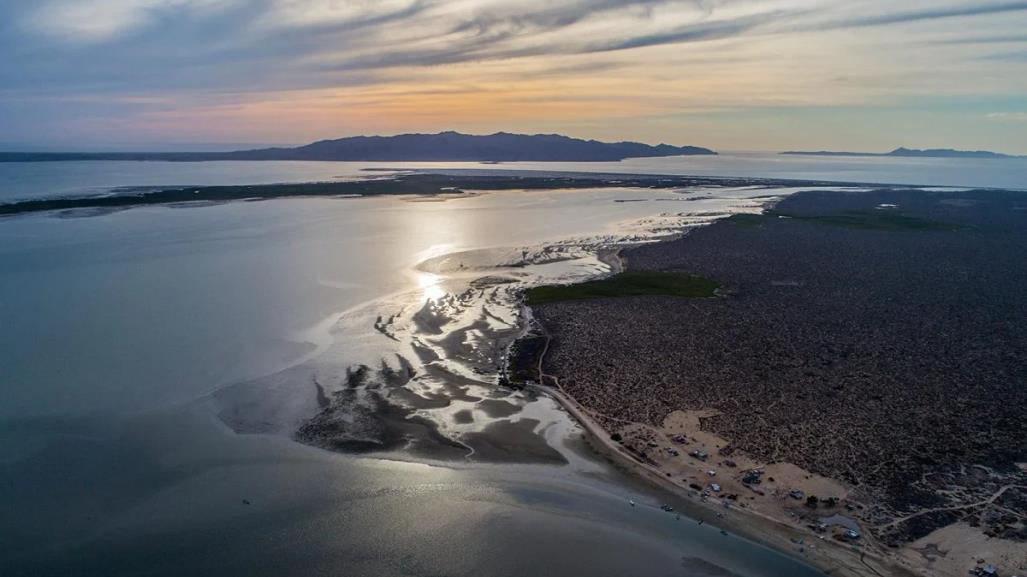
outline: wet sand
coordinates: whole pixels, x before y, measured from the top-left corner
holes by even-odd
[[[519,462],[555,464],[563,464],[567,462],[560,452],[549,445],[544,438],[534,432],[539,423],[536,419],[522,418],[515,422],[509,421],[497,421],[487,425],[481,432],[473,432],[463,435],[462,441],[473,450],[471,457],[475,460],[486,462]]]
[[[309,360],[279,373],[216,391],[221,419],[237,432],[286,434],[306,444],[337,451],[374,455],[401,453],[409,457],[464,461],[504,459],[511,462],[557,461],[539,446],[548,427],[565,416],[537,411],[537,400],[505,387],[507,350],[531,322],[520,306],[520,293],[528,286],[555,282],[570,283],[623,270],[617,254],[621,247],[679,235],[681,230],[742,210],[754,210],[776,195],[759,188],[715,188],[716,200],[704,200],[693,209],[658,214],[619,224],[614,232],[602,235],[561,240],[533,246],[487,247],[426,253],[411,269],[427,288],[378,298],[347,312],[325,325],[328,336]],[[668,199],[712,196],[689,188],[655,196]],[[642,190],[616,188],[607,193],[615,201],[618,194],[651,194]],[[360,353],[361,362],[354,363],[354,350]],[[672,178],[660,185],[681,184]]]

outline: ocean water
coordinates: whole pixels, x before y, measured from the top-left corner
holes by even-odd
[[[0,521],[0,575],[708,575],[720,570],[745,577],[818,575],[811,567],[741,538],[661,512],[657,505],[669,498],[614,471],[583,448],[578,428],[550,400],[495,390],[487,350],[516,320],[507,288],[518,283],[581,278],[608,270],[594,249],[622,238],[637,241],[733,212],[756,210],[768,194],[787,194],[793,190],[607,190],[502,192],[447,200],[400,198],[296,199],[177,208],[152,206],[105,214],[36,214],[0,219]],[[420,374],[433,367],[461,381],[479,380],[422,413],[448,435],[497,421],[476,409],[472,426],[457,422],[452,412],[492,393],[518,408],[510,420],[531,425],[528,436],[560,453],[565,465],[440,460],[409,454],[357,456],[328,452],[292,441],[296,425],[318,410],[317,391],[338,386],[349,367],[402,357],[414,361]],[[200,175],[162,173],[143,183],[139,173],[76,181],[91,186],[135,186]],[[287,178],[286,173],[232,174],[236,167],[212,164],[199,167],[221,183]],[[66,169],[102,174],[104,162],[83,168],[41,164],[59,175],[51,189],[36,181],[34,194],[72,192]],[[443,376],[404,385],[434,401],[448,388]],[[193,170],[193,165],[160,165],[159,170]],[[472,284],[496,276],[509,277],[498,284]],[[438,335],[424,331],[430,320],[439,324]],[[432,352],[418,362],[414,349]]]
[[[966,159],[797,156],[758,152],[726,152],[716,156],[701,156],[629,159],[619,162],[579,163],[547,163],[533,162],[494,164],[464,163],[409,163],[295,162],[291,161],[182,163],[121,161],[101,162],[0,163],[0,202],[56,196],[104,194],[116,187],[146,187],[237,184],[244,185],[360,178],[367,175],[366,169],[380,170],[394,168],[441,170],[454,169],[528,170],[775,178],[847,182],[972,187],[1027,188],[1027,159]]]

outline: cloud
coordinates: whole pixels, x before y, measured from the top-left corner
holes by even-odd
[[[640,35],[617,41],[605,41],[593,44],[585,48],[584,52],[597,52],[623,50],[669,44],[679,44],[729,38],[743,34],[763,24],[777,20],[785,14],[784,12],[770,12],[729,20],[713,21],[681,26],[665,32],[645,35]]]
[[[987,114],[987,118],[1000,121],[1019,122],[1027,122],[1027,112],[995,112]]]
[[[328,68],[336,70],[353,70],[401,67],[432,67],[450,64],[554,55],[585,55],[667,45],[675,45],[716,40],[741,36],[763,24],[787,16],[785,11],[765,12],[715,19],[705,3],[690,0],[686,2],[661,0],[607,0],[598,2],[575,3],[537,12],[500,15],[492,14],[463,21],[443,35],[440,42],[402,44],[396,49],[378,49],[358,54],[343,54]],[[601,34],[604,38],[599,40],[590,28],[603,24],[595,18],[630,9],[635,12],[617,14],[620,25]],[[690,8],[667,17],[655,18],[650,10],[667,7]],[[575,34],[582,25],[588,30],[587,34]],[[677,24],[683,19],[693,20],[682,24]]]
[[[858,16],[833,22],[832,26],[840,28],[850,28],[880,26],[896,24],[912,23],[935,20],[988,15],[1027,11],[1027,1],[1019,1],[992,3],[975,1],[963,4],[918,10],[893,12],[882,11],[862,16]]]
[[[235,4],[236,0],[43,0],[22,22],[30,30],[38,32],[59,41],[92,43],[108,41],[122,35],[138,30],[156,22],[165,14],[173,12],[199,13],[222,10]]]
[[[1018,51],[1015,51],[992,53],[981,56],[983,60],[1003,61],[1013,63],[1023,63],[1027,62],[1027,50],[1022,50]]]
[[[628,9],[643,9],[644,14],[656,6],[672,4],[683,4],[699,7],[704,4],[695,0],[678,1],[668,0],[577,0],[545,4],[529,11],[519,10],[512,11],[508,8],[504,11],[491,10],[483,11],[470,18],[462,20],[451,32],[458,33],[472,30],[481,35],[488,36],[494,34],[496,30],[550,30],[564,28],[601,14]]]
[[[501,108],[509,117],[578,120],[650,115],[652,124],[704,110],[764,111],[772,107],[917,107],[944,100],[951,111],[998,129],[1000,123],[979,121],[991,110],[1022,110],[1027,78],[1021,45],[1026,39],[1019,13],[1027,10],[1027,1],[991,0],[896,3],[892,0],[365,0],[0,0],[0,125],[9,133],[35,134],[47,125],[55,135],[74,126],[114,126],[127,132],[158,115],[181,132],[209,130],[221,115],[234,117],[239,125],[272,133],[302,116],[303,126],[318,126],[318,119],[333,114],[344,128],[407,120],[432,112],[420,129],[446,128],[468,118],[487,118]]]
[[[935,41],[938,44],[960,45],[975,44],[996,44],[1013,43],[1017,44],[1022,43],[1027,44],[1027,34],[1007,34],[1003,35],[992,35],[978,36],[978,35],[966,37],[947,39]]]

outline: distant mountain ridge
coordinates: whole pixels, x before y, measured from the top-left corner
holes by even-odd
[[[900,147],[886,153],[855,152],[835,151],[788,151],[780,153],[787,155],[839,156],[880,157],[920,157],[943,158],[992,158],[996,159],[1027,158],[1023,156],[1018,156],[982,150],[970,151],[951,149],[911,149]]]
[[[635,142],[621,142],[611,143],[573,138],[556,134],[523,135],[500,132],[489,135],[472,135],[449,131],[433,134],[404,134],[393,136],[360,136],[320,141],[294,148],[272,148],[210,153],[193,152],[169,153],[0,153],[0,162],[18,162],[73,160],[150,160],[183,161],[244,160],[249,161],[282,160],[355,161],[614,161],[638,157],[661,157],[685,155],[716,155],[711,149],[694,146],[651,145]]]

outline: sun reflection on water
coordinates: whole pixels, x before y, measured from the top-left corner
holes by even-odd
[[[443,297],[447,293],[441,284],[445,277],[436,274],[424,272],[419,272],[417,280],[419,286],[422,291],[423,296],[422,300],[430,300],[434,301]]]

